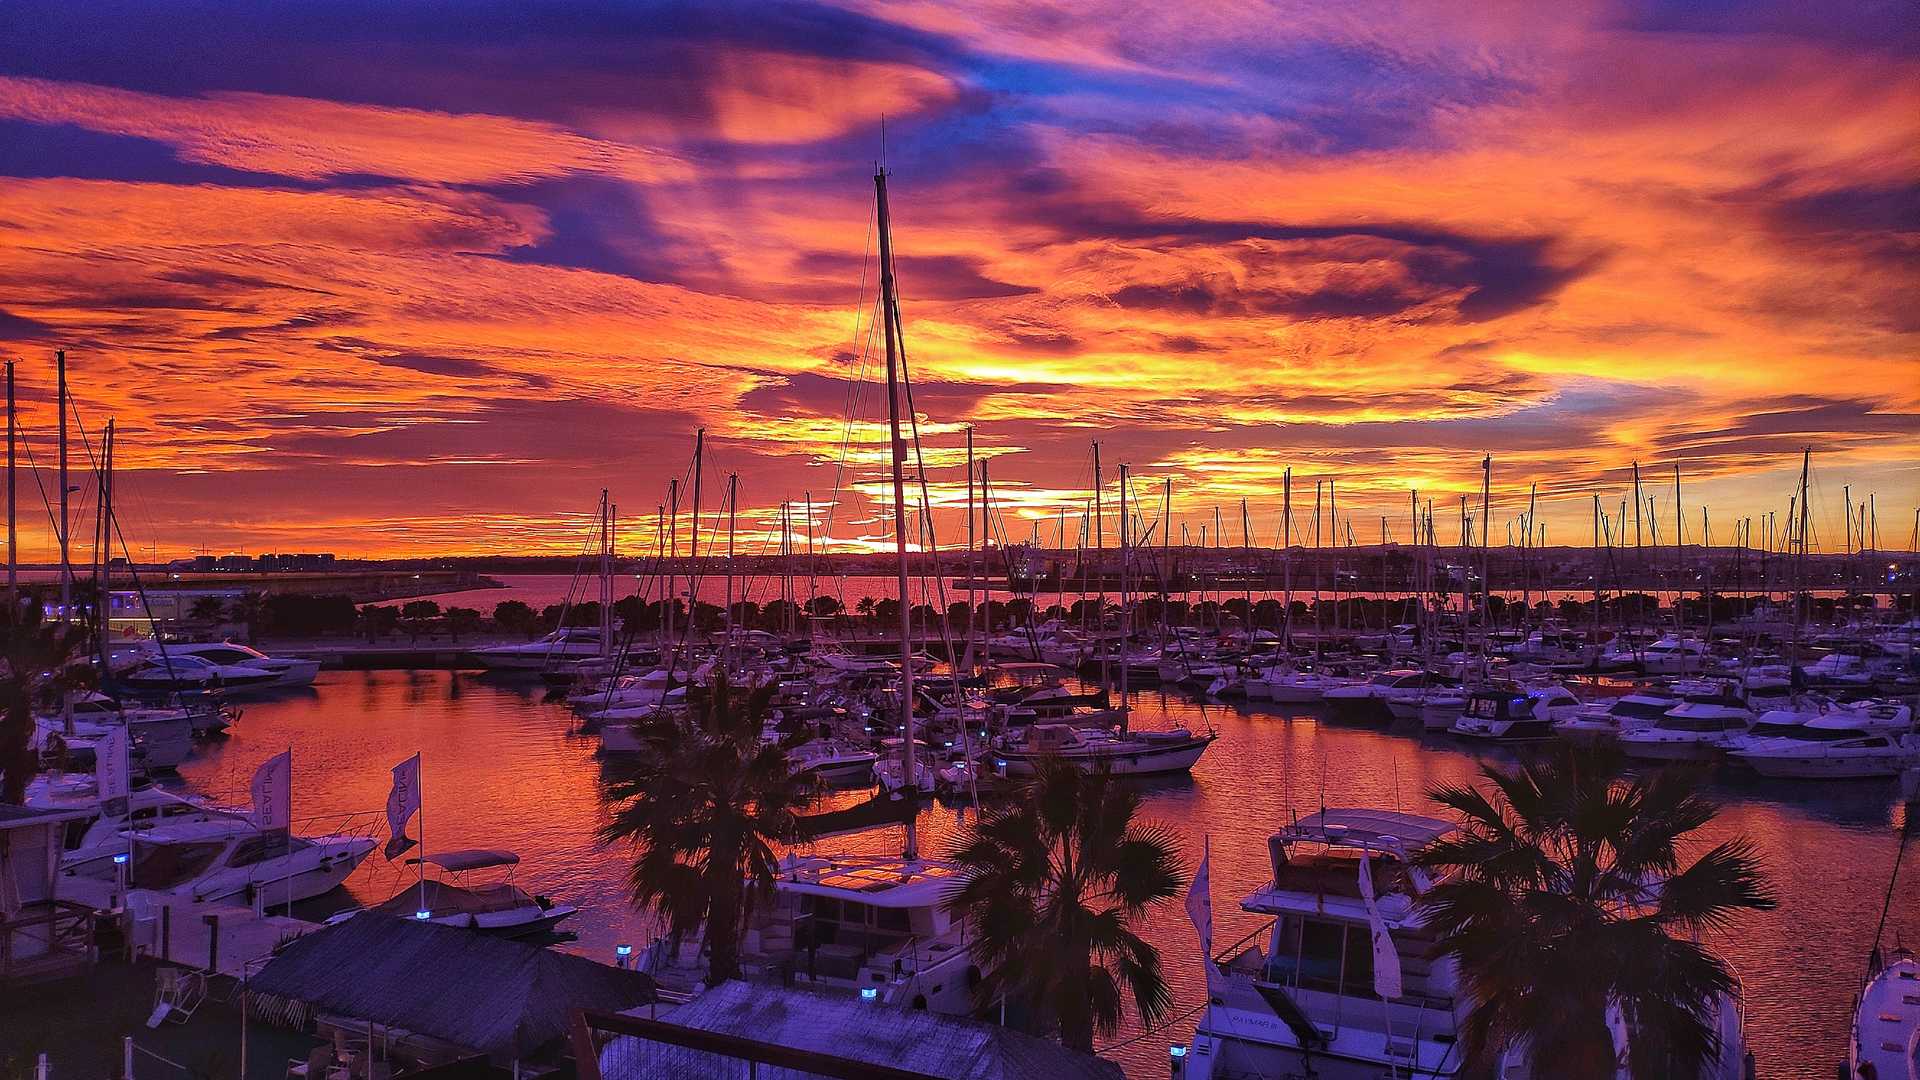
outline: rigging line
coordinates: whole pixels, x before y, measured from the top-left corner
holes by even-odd
[[[849,391],[846,401],[842,432],[831,493],[832,497],[827,504],[826,530],[828,542],[831,541],[834,520],[845,485],[847,466],[857,427],[859,414],[874,350],[874,340],[879,322],[877,317],[868,321],[866,339],[862,346],[856,369],[850,376]],[[880,300],[876,293],[875,305],[880,306]]]
[[[849,382],[843,398],[844,422],[839,459],[836,468],[833,492],[836,496],[829,508],[827,523],[827,539],[831,541],[834,508],[837,504],[849,446],[864,390],[867,370],[872,353],[873,333],[877,320],[866,320],[866,341],[862,343],[861,324],[867,308],[865,289],[872,260],[877,214],[868,214],[866,218],[866,230],[859,290],[856,298],[854,332],[849,346],[857,351],[858,361],[849,375]]]
[[[45,492],[38,465],[33,453],[30,440],[20,440],[19,445],[26,450],[30,472],[33,476],[36,488],[40,494],[44,509],[48,517],[50,534],[56,547],[60,541],[60,526],[52,504]],[[71,566],[70,555],[66,565]]]
[[[1203,1001],[1178,1015],[1167,1019],[1157,1026],[1146,1029],[1127,1039],[1096,1049],[1094,1053],[1099,1055],[1123,1048],[1151,1035],[1164,1032],[1173,1026],[1201,1011],[1209,1002]]]

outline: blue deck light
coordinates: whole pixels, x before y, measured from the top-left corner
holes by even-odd
[[[428,921],[431,917],[431,912],[427,909],[419,909],[414,914],[415,919],[421,921]]]
[[[878,1001],[878,991],[876,987],[862,987],[860,992],[861,998],[864,1002],[872,1003]]]

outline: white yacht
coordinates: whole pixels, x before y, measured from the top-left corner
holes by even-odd
[[[595,711],[624,707],[657,705],[672,691],[688,680],[684,671],[680,679],[672,678],[665,669],[657,669],[643,674],[621,676],[609,682],[603,681],[570,692],[566,698],[568,704],[578,710]]]
[[[1602,667],[1636,667],[1648,675],[1673,675],[1699,673],[1707,669],[1709,654],[1706,645],[1699,640],[1668,635],[1646,645],[1624,644],[1609,651],[1600,658]]]
[[[1380,1077],[1451,1078],[1463,1073],[1458,1034],[1466,1009],[1451,959],[1441,955],[1414,902],[1432,883],[1410,861],[1419,851],[1455,829],[1446,821],[1398,812],[1367,809],[1330,809],[1308,816],[1274,834],[1268,842],[1273,879],[1243,899],[1241,909],[1271,920],[1246,941],[1207,963],[1208,1000],[1190,1045],[1174,1047],[1175,1075],[1180,1080],[1229,1080],[1310,1075],[1328,1080],[1375,1080]],[[1397,995],[1387,999],[1381,995],[1367,903],[1359,881],[1365,859],[1376,899],[1372,907],[1383,925],[1401,970]]]
[[[1450,732],[1464,714],[1470,699],[1470,693],[1462,687],[1447,688],[1433,688],[1420,696],[1419,717],[1424,733]]]
[[[1726,696],[1688,695],[1652,725],[1620,734],[1617,741],[1629,758],[1662,761],[1711,761],[1716,759],[1731,739],[1748,731],[1755,720],[1751,710],[1737,699]]]
[[[284,689],[311,686],[321,666],[319,660],[273,657],[244,644],[223,641],[212,643],[171,643],[151,648],[151,651],[173,657],[186,656],[199,658],[221,667],[257,669],[275,675],[272,681],[258,685],[262,688]]]
[[[528,893],[508,880],[520,857],[510,851],[494,849],[464,849],[434,853],[406,861],[411,865],[430,864],[447,876],[426,878],[421,882],[403,888],[387,901],[366,910],[506,937],[524,936],[547,931],[576,912],[577,908]],[[475,882],[464,880],[469,873],[505,867],[510,872],[497,880]],[[360,913],[349,909],[330,918],[328,923],[341,922]]]
[[[194,729],[192,717],[182,709],[121,709],[113,702],[80,699],[73,703],[73,723],[69,726],[62,716],[35,716],[35,732],[30,738],[31,747],[46,757],[59,746],[65,752],[67,768],[91,768],[95,746],[116,727],[125,727],[130,741],[130,761],[147,772],[172,770],[192,754]]]
[[[1277,667],[1269,670],[1264,679],[1248,680],[1248,693],[1250,698],[1261,698],[1283,704],[1314,704],[1322,702],[1327,691],[1352,684],[1355,679],[1316,671],[1288,671]]]
[[[920,1008],[953,1015],[970,1015],[975,1007],[972,990],[982,975],[969,956],[965,923],[943,907],[949,891],[959,885],[955,865],[939,860],[910,860],[890,856],[786,854],[780,863],[772,901],[755,908],[742,943],[741,968],[746,979],[803,985],[855,995],[898,1008]],[[699,935],[677,938],[670,935],[654,941],[635,965],[670,990],[688,988],[705,977],[706,966]]]
[[[1681,702],[1679,696],[1658,688],[1642,688],[1606,701],[1585,705],[1572,716],[1557,721],[1554,725],[1555,732],[1572,743],[1590,745],[1615,741],[1624,733],[1651,726]]]
[[[339,886],[377,844],[366,836],[297,837],[280,830],[261,830],[245,820],[235,817],[201,821],[183,821],[158,825],[131,835],[130,887],[204,902],[280,906],[317,896]],[[112,881],[118,868],[111,860],[97,860],[62,870],[65,874]]]
[[[788,753],[789,767],[794,773],[812,775],[824,784],[858,786],[871,782],[879,754],[836,739],[815,739],[789,748]]]
[[[1435,685],[1437,679],[1428,672],[1415,669],[1396,669],[1377,673],[1365,681],[1327,688],[1321,696],[1327,705],[1339,711],[1361,714],[1372,712],[1391,714],[1391,702],[1397,699],[1415,700],[1416,693]]]
[[[1566,687],[1556,684],[1528,687],[1487,688],[1473,691],[1463,713],[1450,730],[1457,736],[1492,742],[1511,743],[1539,741],[1551,738],[1555,733],[1554,724],[1575,717],[1581,706],[1579,701]]]
[[[169,652],[162,654],[146,653],[130,670],[112,673],[110,682],[141,694],[165,694],[181,692],[218,690],[227,695],[238,695],[278,687],[280,676],[277,672],[246,665],[223,664],[197,656]]]
[[[530,642],[490,646],[473,650],[473,655],[482,665],[491,670],[536,672],[565,662],[603,655],[606,645],[598,628],[586,627],[566,627]]]
[[[61,866],[72,868],[129,851],[128,834],[183,822],[239,819],[237,814],[208,806],[157,787],[147,786],[131,790],[125,807],[109,807],[100,802],[96,777],[84,774],[39,776],[28,785],[25,803],[30,808],[66,811],[82,811],[87,815],[67,822]]]
[[[1910,952],[1897,949],[1883,966],[1877,962],[1857,1001],[1845,1077],[1881,1080],[1920,1080],[1920,964]]]
[[[1871,729],[1863,724],[1861,713],[1842,709],[1803,719],[1801,714],[1787,713],[1793,722],[1782,724],[1769,723],[1778,713],[1765,714],[1752,732],[1728,744],[1729,757],[1763,776],[1811,779],[1850,779],[1898,776],[1905,768],[1920,763],[1920,736]],[[1767,734],[1761,734],[1762,724],[1767,725]],[[1785,729],[1773,734],[1773,727]]]
[[[1212,732],[1195,733],[1183,728],[1164,731],[1135,731],[1125,734],[1106,728],[1077,728],[1069,725],[1048,723],[1029,726],[1024,739],[994,750],[995,771],[1010,777],[1033,777],[1038,760],[1051,756],[1085,769],[1106,765],[1115,775],[1151,775],[1190,771],[1218,735]]]

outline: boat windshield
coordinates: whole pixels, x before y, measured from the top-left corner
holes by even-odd
[[[159,890],[171,889],[191,881],[207,871],[225,848],[227,842],[223,839],[205,842],[138,845],[129,883],[135,888]]]
[[[1761,738],[1778,737],[1789,737],[1798,738],[1804,726],[1801,722],[1764,722],[1756,723],[1750,730],[1750,734]]]
[[[1830,743],[1866,738],[1869,733],[1860,729],[1802,726],[1786,733],[1784,737],[1803,742]],[[1884,740],[1879,745],[1885,745]]]
[[[1646,701],[1623,698],[1615,703],[1608,711],[1612,716],[1630,719],[1657,720],[1663,717],[1672,706],[1671,702]]]

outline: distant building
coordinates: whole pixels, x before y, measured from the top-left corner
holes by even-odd
[[[336,557],[333,553],[265,553],[255,556],[234,554],[217,557],[205,555],[173,560],[168,565],[168,570],[175,573],[252,572],[308,573],[329,571],[335,567]]]

